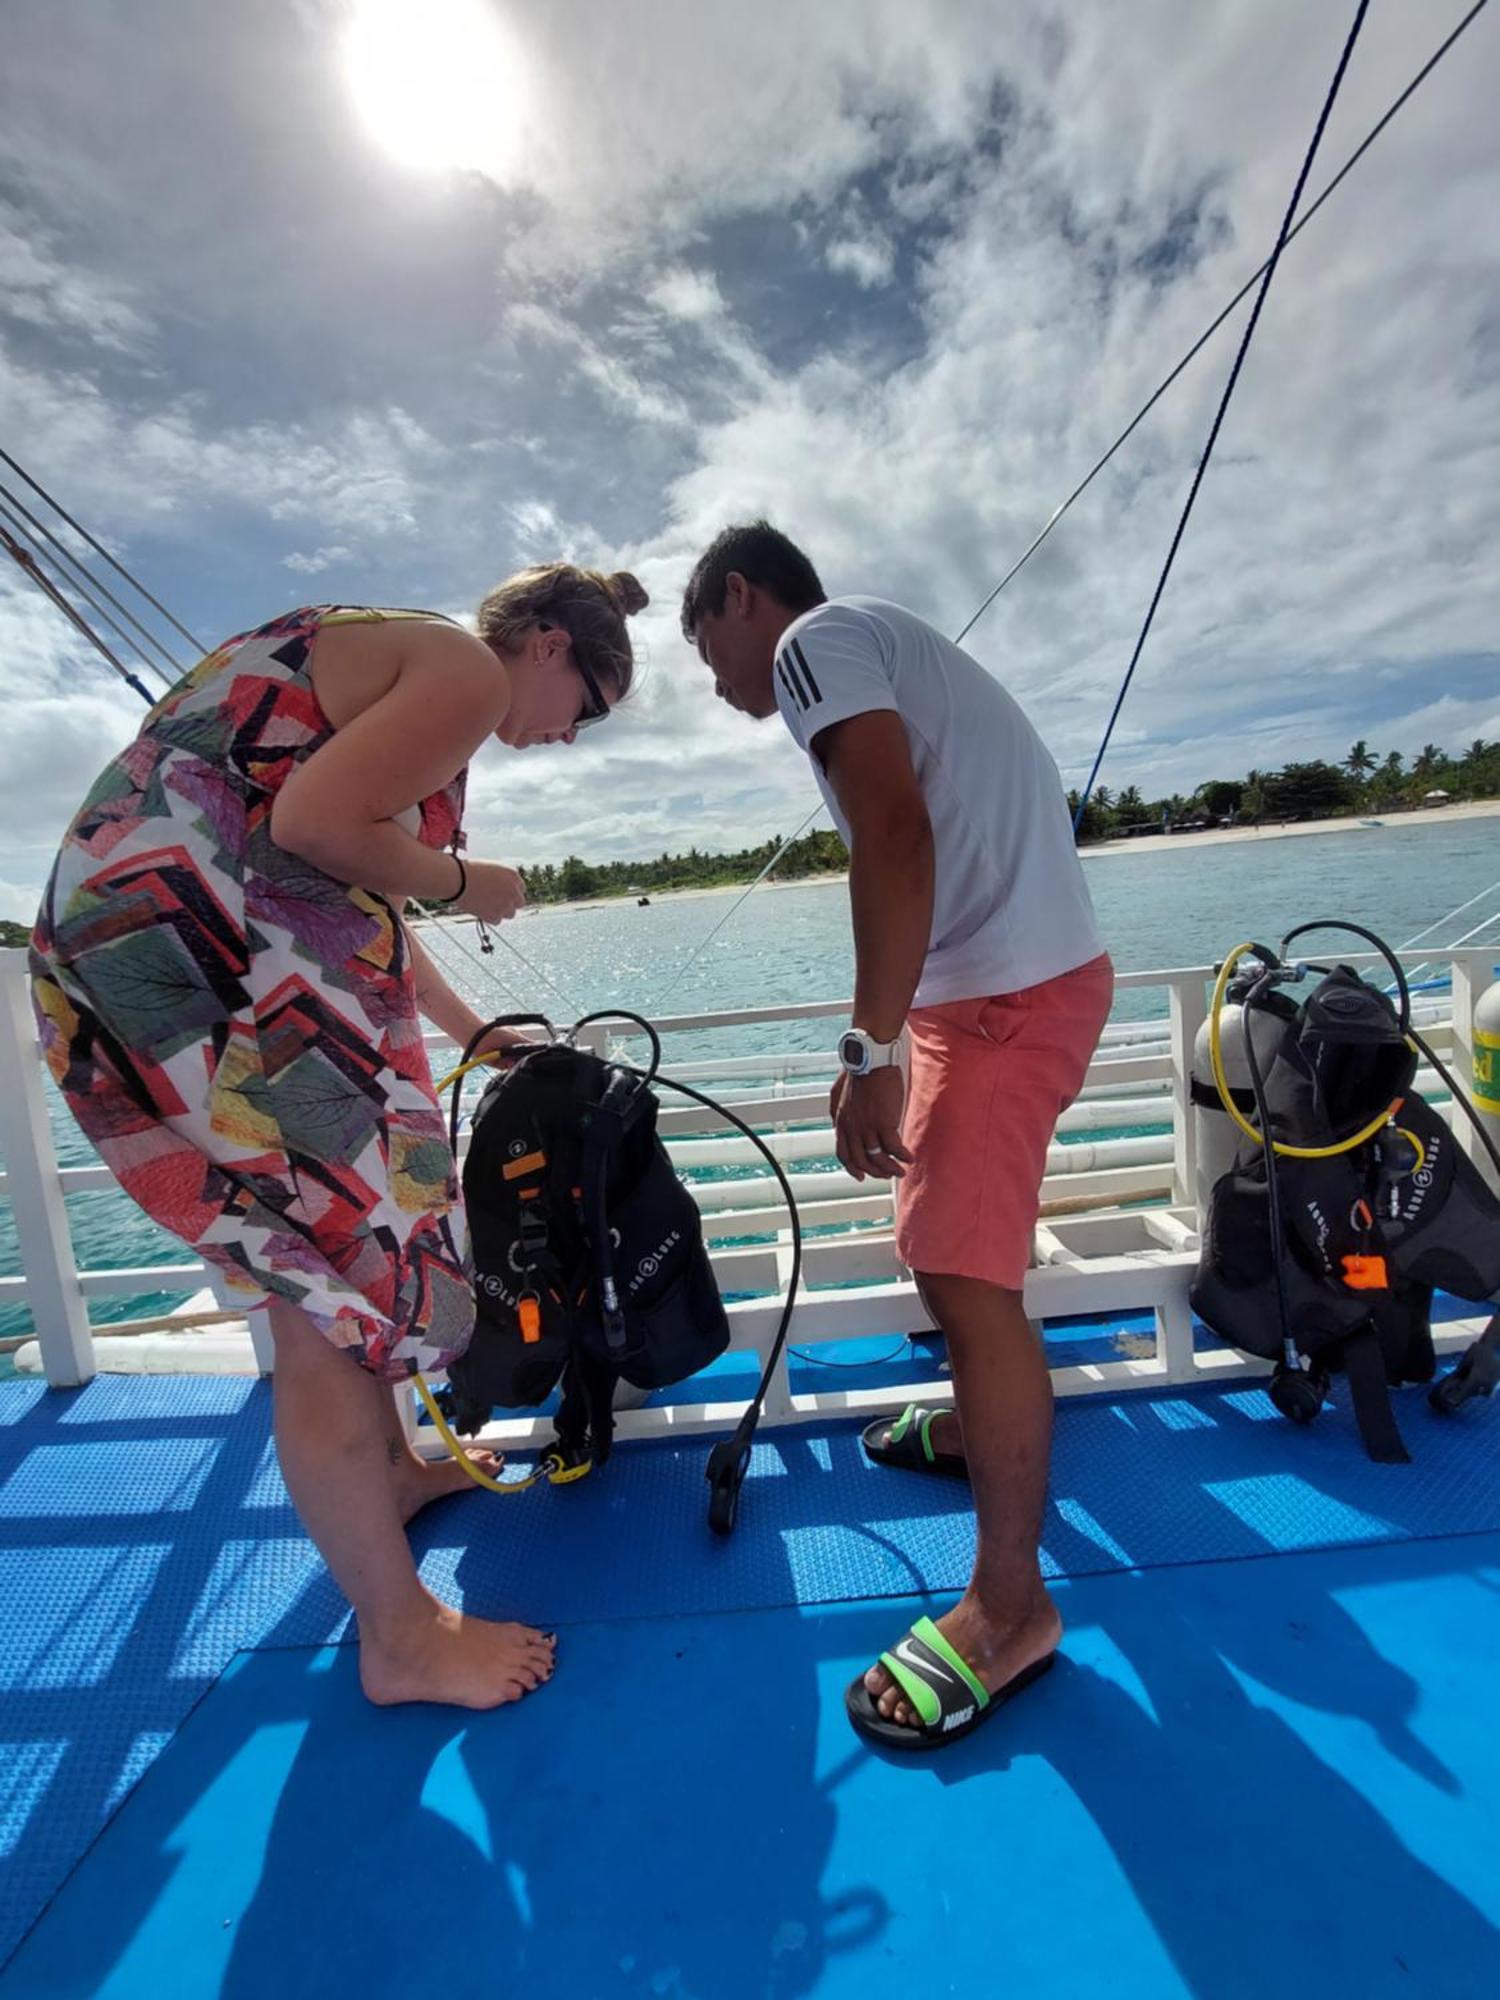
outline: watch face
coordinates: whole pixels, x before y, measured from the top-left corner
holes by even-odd
[[[844,1067],[854,1073],[862,1073],[869,1065],[868,1052],[863,1041],[857,1034],[847,1033],[840,1040],[840,1060]]]

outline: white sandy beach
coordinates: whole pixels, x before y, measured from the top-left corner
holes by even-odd
[[[1184,851],[1225,844],[1270,841],[1284,838],[1336,833],[1364,833],[1375,839],[1383,829],[1434,823],[1500,817],[1500,799],[1455,803],[1445,807],[1425,808],[1380,815],[1353,816],[1313,821],[1213,829],[1195,833],[1145,835],[1086,844],[1078,850],[1086,860],[1166,850]],[[725,887],[668,889],[649,892],[651,903],[741,895],[746,884]],[[771,881],[761,884],[756,893],[839,883],[847,878],[842,874],[827,874],[785,883]],[[616,897],[568,903],[551,903],[534,907],[551,912],[616,906],[632,898]]]
[[[1500,799],[1456,803],[1446,806],[1396,812],[1383,815],[1355,816],[1247,827],[1218,828],[1196,833],[1145,835],[1086,844],[1078,851],[1087,858],[1252,841],[1343,832],[1367,832],[1373,837],[1386,827],[1397,828],[1421,824],[1500,816]]]

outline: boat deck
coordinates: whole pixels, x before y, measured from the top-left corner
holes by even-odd
[[[1467,1996],[1492,1987],[1500,1960],[1500,1748],[1492,1718],[1500,1635],[1500,1414],[1480,1404],[1445,1422],[1413,1391],[1399,1399],[1413,1464],[1372,1466],[1342,1406],[1299,1433],[1251,1386],[1063,1404],[1044,1550],[1068,1627],[1063,1668],[966,1742],[927,1760],[873,1754],[847,1729],[841,1689],[913,1617],[962,1587],[973,1548],[965,1488],[868,1466],[852,1424],[768,1433],[757,1449],[734,1538],[719,1544],[705,1529],[704,1443],[627,1445],[601,1477],[505,1503],[477,1491],[431,1508],[414,1530],[428,1580],[472,1609],[560,1628],[560,1673],[521,1707],[478,1716],[428,1707],[376,1712],[360,1697],[344,1605],[295,1522],[274,1464],[268,1385],[245,1378],[101,1377],[77,1392],[0,1383],[1,1996],[384,1996],[431,1984],[672,2000],[963,1992]]]

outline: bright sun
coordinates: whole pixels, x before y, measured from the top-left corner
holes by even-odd
[[[346,75],[361,117],[384,148],[404,165],[431,171],[469,167],[495,172],[504,164],[517,58],[489,0],[356,0],[343,46]]]

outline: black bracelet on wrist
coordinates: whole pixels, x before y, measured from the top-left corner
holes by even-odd
[[[453,894],[444,900],[446,906],[451,906],[458,902],[466,892],[467,884],[467,872],[465,864],[460,856],[455,853],[451,855],[459,869],[459,883]]]

